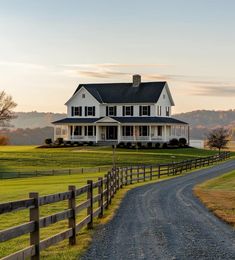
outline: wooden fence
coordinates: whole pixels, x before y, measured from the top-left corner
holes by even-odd
[[[35,177],[48,176],[67,175],[89,173],[101,172],[110,170],[113,167],[111,166],[101,166],[99,167],[87,167],[79,168],[59,169],[43,170],[25,171],[21,170],[17,170],[13,172],[0,172],[0,179],[5,179],[22,178]]]
[[[94,182],[92,180],[88,180],[86,185],[80,188],[73,186],[68,186],[68,191],[39,197],[39,193],[30,193],[28,199],[4,203],[0,204],[0,214],[8,213],[15,211],[29,209],[29,222],[0,231],[0,243],[26,234],[30,234],[30,245],[24,249],[2,258],[2,260],[25,259],[29,257],[34,260],[40,259],[40,251],[45,249],[66,239],[69,239],[69,245],[76,245],[76,234],[84,227],[93,228],[93,219],[97,217],[101,218],[105,209],[111,204],[112,199],[117,191],[124,186],[137,182],[151,180],[155,178],[159,178],[164,175],[176,175],[193,169],[211,165],[217,162],[223,161],[230,157],[230,152],[224,152],[220,154],[203,158],[199,158],[175,163],[146,166],[140,166],[120,168],[116,168],[109,172],[103,177],[98,178],[98,181]],[[40,240],[40,230],[53,224],[68,219],[68,229],[44,240]],[[52,215],[40,218],[40,206],[68,200],[68,209]],[[85,218],[79,222],[76,219],[76,215],[86,208],[87,213]],[[76,199],[80,196],[86,194],[86,198],[80,204],[76,204]]]

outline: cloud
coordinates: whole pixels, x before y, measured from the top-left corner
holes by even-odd
[[[235,96],[235,84],[232,86],[228,85],[224,84],[226,85],[212,86],[197,87],[194,92],[194,95],[200,96],[204,96],[229,97]]]
[[[9,61],[11,62],[7,61],[0,61],[0,66],[9,67],[18,67],[30,69],[45,69],[46,67],[46,66],[38,64],[29,63],[19,62]]]

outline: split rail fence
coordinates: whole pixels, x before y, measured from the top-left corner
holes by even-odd
[[[37,193],[29,193],[29,198],[27,199],[0,204],[0,215],[6,213],[15,211],[29,209],[29,222],[0,231],[0,243],[19,237],[26,234],[30,234],[30,244],[28,247],[2,258],[2,260],[24,259],[29,258],[36,260],[40,259],[40,252],[45,249],[66,239],[69,239],[69,245],[76,245],[76,234],[84,227],[93,228],[93,219],[97,217],[102,218],[104,210],[108,208],[117,191],[124,186],[142,181],[151,180],[155,178],[159,178],[164,175],[176,175],[197,168],[208,166],[227,159],[231,156],[229,152],[224,152],[217,155],[174,163],[153,165],[149,166],[136,166],[132,167],[116,168],[109,172],[103,177],[98,178],[98,181],[88,180],[85,186],[78,188],[75,186],[69,186],[68,191],[44,196],[41,196]],[[68,228],[65,230],[53,236],[40,241],[40,230],[53,224],[68,219]],[[68,209],[52,215],[44,217],[40,217],[40,207],[45,205],[68,200]],[[79,222],[76,220],[77,214],[86,209],[87,213],[85,218]],[[80,196],[85,194],[85,199],[78,205],[75,200]]]

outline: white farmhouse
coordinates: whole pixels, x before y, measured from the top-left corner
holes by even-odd
[[[90,84],[80,84],[70,99],[66,102],[67,110],[67,118],[53,122],[55,129],[54,139],[61,137],[68,141],[82,143],[111,144],[129,144],[137,143],[160,146],[160,144],[167,143],[174,138],[185,138],[188,142],[189,130],[188,124],[171,117],[172,107],[174,104],[167,82],[141,82],[141,75],[133,75],[133,83],[112,83]]]

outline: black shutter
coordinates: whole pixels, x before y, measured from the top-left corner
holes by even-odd
[[[85,116],[87,116],[87,105],[85,108]]]
[[[131,116],[133,116],[133,106],[131,106]]]
[[[71,115],[74,116],[74,107],[72,105],[71,110]]]
[[[148,116],[150,116],[150,111],[151,113],[150,107],[149,105],[148,108]]]
[[[96,126],[93,127],[94,131],[94,135],[92,136],[96,136]]]
[[[82,116],[82,107],[80,105],[79,110],[79,115]]]
[[[87,126],[85,126],[85,136],[87,136]]]
[[[117,116],[117,106],[114,106],[114,116]]]
[[[123,113],[122,113],[124,117],[125,115],[125,106],[123,106]]]
[[[73,133],[73,128],[74,127],[70,126],[70,134],[72,137]]]
[[[93,106],[93,116],[95,116],[95,106]]]
[[[108,111],[109,109],[107,105],[106,108],[106,116],[110,115],[109,114]]]
[[[142,106],[139,106],[139,116],[142,116]]]

